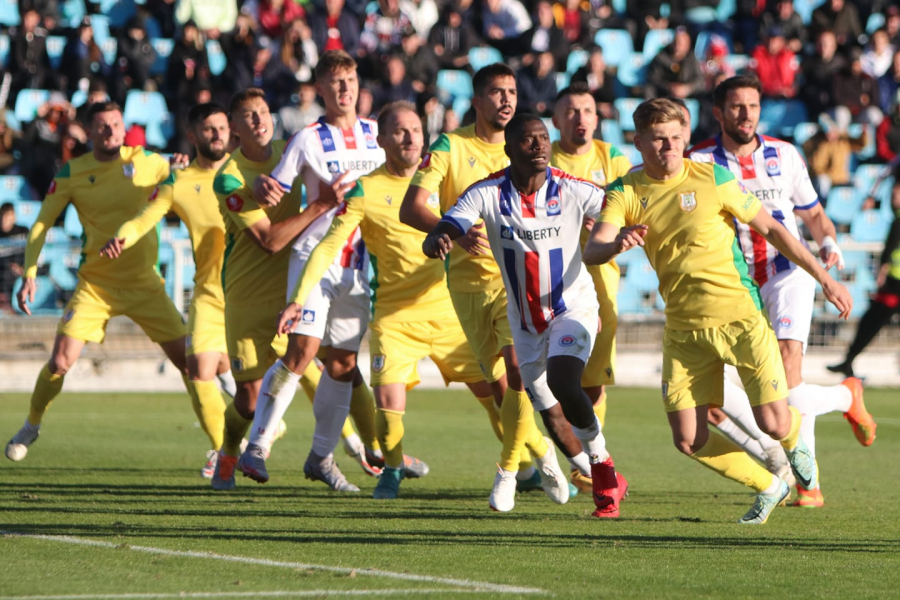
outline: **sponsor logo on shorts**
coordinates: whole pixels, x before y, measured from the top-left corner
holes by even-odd
[[[244,368],[242,359],[238,358],[233,358],[231,361],[232,370],[235,372],[242,372]]]
[[[558,342],[560,346],[565,347],[573,346],[577,343],[577,339],[571,335],[565,335],[560,338]]]
[[[233,194],[226,199],[226,204],[229,210],[233,212],[238,212],[242,209],[243,205],[243,200],[238,194]]]
[[[311,310],[303,309],[301,316],[301,321],[305,323],[311,323],[315,321],[315,311]]]
[[[340,166],[338,161],[327,161],[327,168],[328,172],[332,174],[336,174],[340,172]]]
[[[561,208],[561,204],[559,198],[555,197],[547,199],[546,208],[546,212],[547,216],[556,216],[560,214]]]
[[[384,354],[376,354],[372,356],[371,363],[371,370],[376,373],[378,373],[382,371],[385,365],[385,358],[386,358]]]
[[[792,318],[789,316],[783,316],[779,318],[778,323],[782,328],[791,328],[793,324]]]
[[[62,323],[67,323],[73,319],[75,312],[73,309],[71,310],[66,311],[62,317]]]
[[[512,227],[501,225],[500,231],[502,239],[506,239],[510,240],[514,239],[514,233]]]

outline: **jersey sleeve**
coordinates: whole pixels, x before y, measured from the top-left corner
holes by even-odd
[[[277,180],[284,189],[288,191],[292,189],[294,181],[300,173],[305,163],[307,139],[310,140],[309,131],[311,130],[303,129],[292,137],[286,146],[279,162],[270,174],[270,176]]]
[[[607,187],[604,204],[600,213],[599,221],[609,223],[619,228],[631,225],[635,222],[629,202],[630,195],[627,190],[622,179],[618,179]]]
[[[170,164],[168,160],[160,154],[144,149],[142,150],[145,159],[155,173],[158,184],[169,178],[171,171]]]
[[[130,220],[122,224],[116,233],[116,237],[125,239],[124,248],[128,249],[134,245],[156,225],[172,208],[174,196],[174,184],[176,171],[172,171],[164,181],[158,185],[148,199],[148,204],[142,209],[140,213]]]
[[[310,255],[293,291],[291,296],[292,302],[303,305],[308,297],[311,290],[322,278],[356,228],[361,224],[365,215],[364,205],[365,197],[362,183],[358,180],[354,187],[345,197],[345,201],[336,214],[326,235],[315,247]]]
[[[601,188],[591,182],[583,181],[574,181],[576,191],[582,203],[584,214],[596,219],[599,215],[604,204],[605,194]]]
[[[213,187],[220,204],[222,214],[227,219],[231,220],[242,231],[251,227],[268,216],[265,211],[258,205],[242,180],[233,174],[220,172],[214,179]]]
[[[756,196],[747,190],[735,177],[729,170],[717,165],[713,165],[717,196],[721,201],[723,209],[743,223],[747,223],[754,218],[763,206]]]
[[[819,201],[818,195],[813,187],[806,165],[799,153],[793,146],[786,146],[785,151],[791,154],[790,167],[793,180],[791,187],[791,200],[794,205],[794,210],[805,210],[813,208]]]
[[[67,162],[54,178],[44,199],[39,213],[35,222],[31,228],[27,239],[24,262],[25,278],[34,279],[37,274],[37,262],[48,231],[71,200],[71,196],[69,188],[70,179],[70,166]]]
[[[455,205],[448,211],[444,215],[441,220],[452,225],[460,231],[463,235],[476,223],[482,218],[483,206],[483,197],[480,188],[476,187],[469,189],[460,197]]]
[[[449,172],[450,164],[450,139],[446,134],[442,134],[431,146],[419,166],[410,184],[427,190],[432,193],[439,192],[442,182]]]

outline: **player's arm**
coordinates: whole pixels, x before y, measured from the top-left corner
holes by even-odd
[[[819,247],[819,256],[825,265],[826,270],[836,265],[840,271],[844,269],[844,259],[835,239],[836,235],[836,228],[820,203],[816,204],[808,209],[797,210],[796,212],[809,230]]]
[[[407,190],[399,211],[399,216],[400,222],[420,231],[427,233],[432,231],[437,225],[441,218],[428,207],[427,201],[433,193],[426,188],[416,185],[410,185]]]
[[[156,226],[171,209],[173,204],[172,185],[161,185],[154,191],[150,201],[137,216],[122,224],[113,238],[108,241],[100,251],[101,255],[111,259],[118,258],[123,251],[133,246],[145,235]]]
[[[635,247],[644,245],[644,237],[647,232],[647,226],[642,224],[628,225],[627,198],[621,180],[616,180],[607,188],[606,203],[593,227],[583,252],[582,260],[586,265],[604,264],[615,258],[619,254]]]
[[[450,139],[446,134],[442,134],[429,148],[428,152],[421,162],[407,190],[399,211],[400,222],[425,233],[432,231],[440,219],[428,206],[428,199],[434,193],[439,193],[442,185],[450,170],[450,154],[451,148]]]
[[[33,302],[37,288],[35,279],[37,274],[37,263],[48,231],[71,200],[67,191],[69,165],[67,163],[53,181],[49,192],[45,197],[38,216],[28,235],[26,246],[21,288],[17,294],[17,302],[19,309],[27,315],[32,315],[26,303]]]
[[[278,163],[270,175],[260,174],[253,183],[253,192],[255,201],[262,207],[274,207],[280,202],[285,193],[289,193],[292,189],[293,184],[305,162],[306,150],[305,146],[308,142],[308,136],[301,134],[292,137],[285,148]]]
[[[426,237],[422,245],[423,253],[430,258],[446,258],[453,246],[452,241],[467,235],[475,223],[482,218],[483,210],[483,201],[481,193],[476,189],[469,189],[457,202],[436,224]]]

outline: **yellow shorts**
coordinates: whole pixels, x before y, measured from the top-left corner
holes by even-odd
[[[193,297],[190,308],[188,323],[188,335],[186,339],[186,355],[195,355],[207,352],[228,353],[225,331],[225,318],[224,303],[220,300],[207,295]]]
[[[87,342],[101,343],[104,339],[106,327],[110,318],[120,315],[127,316],[140,326],[150,339],[157,344],[179,339],[186,334],[184,320],[166,293],[161,279],[157,287],[131,289],[127,288],[109,288],[97,286],[81,280],[77,285],[66,307],[57,328],[57,334],[64,335]]]
[[[474,383],[484,381],[484,376],[457,320],[445,321],[388,323],[372,322],[370,328],[371,386],[404,383],[409,391],[419,383],[418,362],[427,357],[431,358],[438,367],[446,384],[450,382]]]
[[[450,291],[451,299],[462,329],[487,381],[492,382],[499,380],[505,373],[505,367],[502,356],[502,348],[513,345],[511,330],[507,315],[507,298],[505,288],[481,292],[460,292]]]
[[[763,313],[759,312],[749,317],[723,325],[699,330],[685,331],[665,329],[663,343],[662,392],[666,412],[674,412],[704,405],[723,406],[724,364],[736,366],[752,406],[757,406],[786,398],[788,393],[786,378],[777,340],[771,326]]]
[[[227,348],[235,380],[240,382],[260,380],[275,360],[286,352],[288,341],[288,335],[276,336],[276,319],[286,303],[282,298],[257,304],[237,305],[226,301],[225,314]]]
[[[616,262],[612,261],[606,264],[586,267],[593,280],[598,300],[600,306],[599,313],[601,328],[597,335],[590,357],[585,367],[582,378],[582,387],[586,388],[615,384],[616,335],[617,329],[617,297],[620,275],[620,270]]]

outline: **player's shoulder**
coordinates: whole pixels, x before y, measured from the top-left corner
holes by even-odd
[[[764,145],[768,148],[774,148],[782,159],[788,158],[802,160],[802,158],[796,146],[792,143],[772,136],[762,135],[761,138]]]
[[[479,192],[491,188],[496,188],[500,186],[508,179],[507,168],[494,172],[483,178],[476,181],[469,185],[462,195],[465,195],[471,192]]]
[[[709,185],[720,186],[736,179],[735,175],[727,168],[721,166],[714,162],[696,161],[689,158],[684,160],[685,167],[687,170],[687,179],[701,185]]]
[[[376,136],[378,132],[378,125],[377,120],[365,117],[359,116],[357,122],[365,128],[369,128]]]
[[[712,154],[718,146],[717,138],[710,138],[693,146],[686,151],[685,155],[692,160],[703,162],[707,162],[712,160]]]
[[[551,177],[561,185],[569,185],[577,187],[584,185],[590,186],[592,188],[599,188],[596,184],[588,180],[576,176],[564,170],[551,166],[549,168]]]
[[[138,162],[142,161],[150,163],[163,163],[168,164],[168,160],[160,154],[149,150],[141,146],[122,146],[121,151],[121,156],[124,161]]]
[[[213,179],[213,189],[216,194],[227,195],[244,186],[245,181],[240,166],[240,161],[241,155],[238,149],[231,156],[220,168]]]

